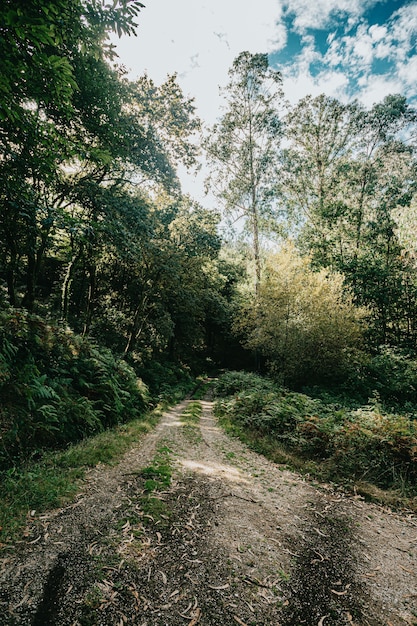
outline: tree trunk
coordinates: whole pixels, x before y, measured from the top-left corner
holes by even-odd
[[[72,271],[76,261],[79,257],[79,253],[73,254],[73,256],[70,262],[69,262],[62,286],[61,295],[61,318],[63,322],[67,322],[68,316],[68,312],[70,291],[72,280]]]
[[[35,300],[36,274],[36,260],[35,251],[32,245],[28,255],[27,265],[26,280],[26,292],[23,298],[22,302],[22,306],[29,311],[33,311]]]
[[[259,236],[258,215],[257,217],[256,205],[253,211],[252,219],[253,235],[253,248],[255,268],[255,297],[258,302],[260,293],[261,273],[261,262],[260,255]]]
[[[126,345],[124,352],[125,358],[129,353],[133,351],[136,345],[136,342],[143,329],[143,327],[148,316],[144,314],[145,307],[148,300],[148,296],[146,294],[142,299],[135,311],[131,326],[131,328]]]
[[[84,327],[83,328],[82,336],[88,335],[90,330],[93,313],[95,306],[96,297],[97,289],[97,268],[95,263],[92,263],[89,267],[88,271],[89,277],[89,284],[88,293],[87,304]]]
[[[17,259],[17,255],[16,251],[13,245],[13,250],[10,251],[10,259],[6,267],[6,276],[8,296],[9,301],[10,305],[14,307],[17,303],[16,296],[15,287]]]

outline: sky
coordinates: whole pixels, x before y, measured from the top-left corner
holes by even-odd
[[[356,98],[368,107],[391,93],[401,93],[417,106],[417,0],[255,0],[142,0],[145,7],[139,15],[137,37],[113,38],[120,63],[126,67],[130,78],[134,79],[146,72],[158,85],[175,72],[185,94],[194,98],[198,114],[208,126],[220,117],[222,101],[219,88],[227,84],[227,73],[237,55],[242,51],[268,53],[271,66],[282,73],[285,97],[292,103],[309,94],[314,96],[323,93],[345,102]]]

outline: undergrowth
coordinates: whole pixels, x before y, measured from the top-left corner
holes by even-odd
[[[102,463],[115,463],[130,445],[152,426],[163,408],[182,399],[196,385],[188,370],[171,364],[167,369],[165,382],[152,396],[131,365],[116,357],[109,351],[61,326],[49,322],[24,310],[10,308],[0,312],[0,545],[9,542],[32,518],[42,511],[61,505],[75,494],[86,468]],[[162,381],[163,367],[158,367],[158,378]]]
[[[376,399],[363,406],[347,406],[337,402],[331,402],[329,395],[326,401],[303,394],[292,392],[275,385],[272,381],[255,375],[242,372],[229,372],[220,377],[214,388],[217,399],[215,411],[228,429],[244,439],[248,444],[276,461],[310,473],[321,479],[358,487],[375,495],[378,489],[395,491],[400,497],[417,498],[417,425],[412,414],[391,413],[384,410]],[[366,489],[366,484],[374,485],[376,489]]]
[[[145,416],[101,433],[70,446],[63,451],[45,453],[40,460],[30,462],[19,467],[13,467],[2,473],[0,485],[0,548],[15,540],[21,533],[27,534],[34,519],[44,511],[61,506],[73,498],[78,491],[86,470],[100,463],[115,464],[128,449],[154,427],[167,404],[163,403]]]
[[[135,372],[124,360],[116,358],[110,351],[62,327],[48,323],[40,317],[18,309],[12,309],[0,313],[0,471],[9,469],[35,458],[39,458],[45,450],[63,448],[71,443],[139,417],[146,409],[149,403],[149,394],[146,386],[137,376]]]

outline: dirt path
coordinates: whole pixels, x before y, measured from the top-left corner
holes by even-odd
[[[213,419],[211,402],[205,401],[199,426],[184,425],[180,418],[187,401],[166,413],[155,431],[113,468],[97,467],[89,473],[83,492],[71,506],[41,517],[28,538],[0,561],[0,625],[65,626],[115,625],[162,626],[300,625],[321,626],[349,624],[359,626],[394,626],[417,624],[417,520],[341,494],[325,484],[318,487],[247,449],[242,443],[223,434]],[[149,480],[157,480],[160,459],[172,466],[173,476],[170,486],[149,495]]]

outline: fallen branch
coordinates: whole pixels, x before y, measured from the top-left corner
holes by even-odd
[[[217,500],[228,497],[232,497],[243,500],[247,502],[256,503],[254,504],[259,504],[259,501],[250,498],[246,498],[230,492],[230,493],[220,495],[220,496],[209,498],[212,500]]]
[[[271,587],[270,585],[266,585],[260,581],[256,579],[254,579],[248,576],[245,576],[243,580],[245,581],[243,582],[247,582],[254,585],[268,589],[272,588]]]

